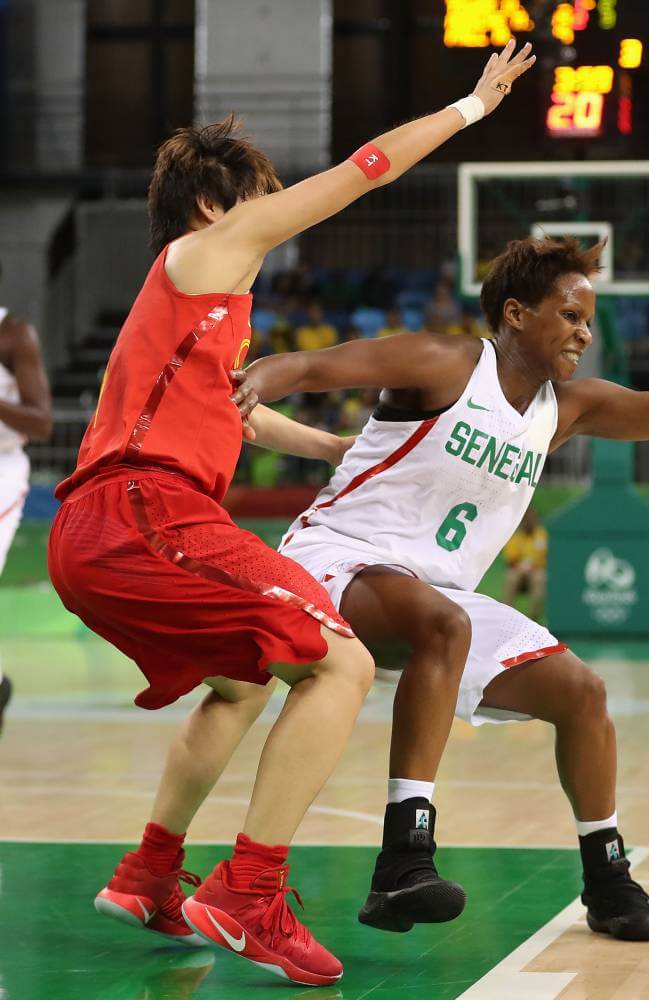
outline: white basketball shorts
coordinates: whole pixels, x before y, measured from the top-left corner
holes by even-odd
[[[463,608],[471,620],[472,640],[458,695],[455,715],[477,727],[486,722],[526,721],[532,717],[513,712],[479,707],[484,691],[491,680],[504,671],[525,662],[563,651],[567,648],[543,626],[531,620],[517,610],[479,593],[435,586],[437,591]],[[359,541],[313,526],[295,533],[286,544],[279,546],[282,554],[300,563],[328,592],[335,607],[340,610],[343,593],[356,574],[367,566],[384,565],[408,575],[415,575],[412,571],[394,562],[393,558],[370,548],[362,549]]]
[[[0,574],[2,573],[10,547],[21,519],[25,500],[29,486],[29,461],[22,447],[5,453],[0,453]]]

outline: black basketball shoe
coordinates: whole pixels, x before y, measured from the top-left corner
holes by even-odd
[[[457,917],[464,908],[466,900],[465,892],[459,884],[441,879],[433,861],[436,845],[433,837],[436,812],[425,798],[412,798],[399,803],[389,804],[386,809],[382,849],[377,858],[369,895],[358,916],[360,922],[382,930],[401,932],[409,931],[415,923],[432,923],[449,921]]]
[[[629,872],[630,864],[625,855],[623,840],[615,827],[579,838],[583,865],[584,889],[581,898],[587,909],[587,924],[593,932],[607,933],[619,939],[639,941],[649,940],[649,897],[642,887],[631,878]]]
[[[0,735],[2,731],[3,719],[4,711],[10,699],[12,691],[12,686],[10,680],[6,675],[0,674]]]

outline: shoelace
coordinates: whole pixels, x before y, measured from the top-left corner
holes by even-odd
[[[159,908],[159,912],[170,920],[184,922],[181,909],[186,897],[179,884],[177,883],[172,892],[162,904]],[[201,886],[201,880],[199,876],[183,869],[179,869],[173,873],[177,876],[178,880],[196,887]]]
[[[280,883],[279,887],[272,897],[259,922],[262,929],[270,933],[271,941],[274,942],[279,938],[280,934],[287,938],[294,936],[304,944],[307,943],[309,933],[306,927],[298,920],[288,904],[286,897],[291,892],[302,909],[304,904],[297,890],[283,881],[286,871],[281,868]],[[268,873],[262,872],[257,881],[264,881],[263,876]],[[277,876],[277,870],[273,870],[273,875]],[[266,895],[261,899],[267,899]]]

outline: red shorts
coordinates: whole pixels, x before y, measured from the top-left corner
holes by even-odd
[[[53,522],[49,544],[49,568],[51,579],[66,608],[80,617],[87,626],[132,658],[145,675],[150,686],[134,699],[139,706],[152,709],[169,704],[211,675],[264,684],[271,678],[266,666],[277,662],[302,663],[323,659],[328,649],[320,630],[321,623],[349,638],[354,633],[333,606],[325,590],[298,564],[266,546],[258,537],[237,527],[217,503],[172,474],[129,472],[90,481],[63,503]]]

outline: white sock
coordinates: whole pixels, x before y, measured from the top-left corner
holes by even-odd
[[[576,820],[576,824],[578,835],[583,837],[600,830],[609,829],[617,826],[617,812],[615,811],[611,816],[605,819],[592,821],[584,821]]]
[[[429,801],[432,799],[435,783],[411,779],[397,778],[388,778],[388,804],[394,803],[398,803],[410,798],[423,798]]]

